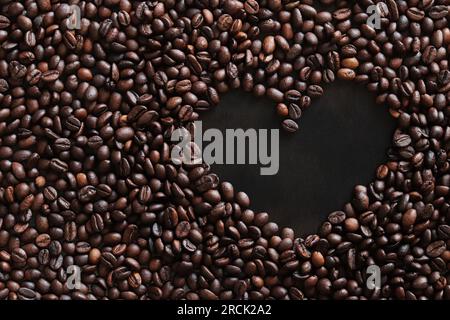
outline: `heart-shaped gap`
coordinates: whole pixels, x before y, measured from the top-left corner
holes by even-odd
[[[376,167],[387,160],[386,151],[390,145],[395,127],[395,122],[384,106],[376,105],[374,96],[367,91],[364,86],[349,82],[337,81],[327,87],[323,96],[319,99],[315,99],[309,109],[305,111],[299,122],[300,130],[294,134],[289,134],[280,129],[279,153],[280,163],[278,174],[270,176],[261,176],[259,165],[213,164],[212,168],[222,180],[232,182],[236,190],[244,191],[250,196],[252,209],[270,213],[271,219],[281,226],[290,226],[301,236],[316,232],[320,222],[324,220],[330,212],[340,209],[350,198],[354,186],[358,184],[367,184],[372,180]],[[234,91],[223,96],[219,107],[202,115],[203,129],[217,128],[225,135],[225,130],[239,128],[278,129],[279,117],[274,113],[267,112],[268,107],[274,109],[274,103],[267,98],[257,98],[250,94],[239,91]]]

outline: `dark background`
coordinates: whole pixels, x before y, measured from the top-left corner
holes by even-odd
[[[386,150],[390,145],[395,124],[386,107],[375,104],[375,96],[371,94],[362,86],[347,82],[337,82],[326,87],[324,96],[314,100],[310,108],[305,111],[299,121],[299,131],[293,134],[288,134],[280,130],[280,166],[278,174],[273,176],[260,176],[260,165],[212,165],[213,170],[218,174],[221,180],[231,182],[237,191],[244,191],[251,197],[253,210],[269,212],[272,220],[282,226],[289,226],[301,235],[314,233],[330,212],[341,209],[343,205],[351,199],[353,187],[358,184],[366,184],[371,181],[378,165],[386,161]],[[218,107],[201,115],[204,130],[208,128],[218,128],[224,133],[226,128],[268,128],[279,128],[280,119],[275,113],[275,104],[267,98],[256,98],[251,94],[235,90],[223,96]]]

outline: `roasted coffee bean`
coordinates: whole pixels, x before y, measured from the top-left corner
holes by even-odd
[[[68,168],[68,165],[64,162],[58,159],[52,159],[50,162],[49,167],[59,173],[63,173],[67,172]]]
[[[300,118],[302,114],[301,108],[296,104],[294,103],[290,103],[288,109],[289,110],[288,113],[290,118],[296,120]]]
[[[50,70],[43,73],[42,72],[41,78],[40,76],[41,81],[48,82],[52,82],[56,81],[59,77],[59,71],[55,70]]]
[[[426,254],[430,257],[435,258],[439,256],[446,250],[446,246],[444,241],[440,240],[438,241],[436,241],[428,245],[426,249]]]
[[[11,256],[11,261],[16,264],[21,265],[25,264],[27,259],[27,255],[26,251],[21,248],[16,248],[12,251]]]
[[[336,211],[330,214],[329,213],[328,220],[329,220],[331,224],[337,225],[343,223],[346,217],[346,216],[345,212],[341,211]]]
[[[284,130],[291,133],[297,131],[299,127],[298,128],[298,124],[294,121],[290,119],[287,119],[282,122],[282,126]]]
[[[9,65],[9,71],[13,79],[16,80],[23,78],[26,74],[27,70],[27,67],[17,61],[11,61]]]
[[[45,248],[48,247],[51,241],[51,238],[49,234],[40,234],[36,239],[36,245],[41,248]]]
[[[71,143],[69,139],[65,138],[59,138],[57,139],[56,139],[53,145],[54,145],[54,147],[55,151],[60,152],[67,151],[70,149],[71,145]]]
[[[4,79],[0,79],[0,93],[5,93],[7,90],[8,92],[9,86],[8,82]]]
[[[10,25],[10,19],[7,17],[3,15],[0,15],[0,29],[5,29],[9,27]]]
[[[450,226],[448,225],[440,225],[438,228],[438,234],[441,239],[446,240],[450,238]]]
[[[246,0],[244,4],[244,8],[247,13],[253,15],[257,14],[259,10],[259,5],[257,1],[255,0]]]
[[[57,199],[58,195],[57,191],[54,187],[50,186],[48,186],[44,189],[43,193],[45,198],[49,201],[55,201]]]
[[[81,121],[74,116],[71,116],[67,118],[66,122],[66,126],[69,130],[74,131],[78,131],[81,127]]]

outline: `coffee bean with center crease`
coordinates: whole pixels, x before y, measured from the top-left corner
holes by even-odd
[[[49,166],[51,170],[54,170],[59,173],[63,173],[67,172],[69,168],[67,164],[59,159],[52,159],[50,162]]]
[[[78,197],[81,202],[88,202],[94,200],[97,192],[96,188],[90,185],[89,185],[80,189],[79,194],[78,192]]]
[[[0,15],[0,29],[5,29],[9,27],[11,22],[9,18],[3,15]]]
[[[69,139],[65,138],[59,138],[55,140],[53,146],[54,144],[54,150],[58,152],[66,151],[70,149],[71,145],[71,143]]]
[[[286,131],[292,133],[298,130],[298,124],[294,121],[290,119],[287,119],[282,122],[282,128]]]
[[[448,225],[440,225],[438,228],[438,234],[440,238],[444,240],[448,240],[450,237],[450,226]]]
[[[16,264],[19,265],[23,265],[25,264],[27,259],[27,255],[26,251],[21,248],[16,248],[12,251],[11,256],[11,261]]]
[[[103,145],[103,140],[100,136],[96,135],[95,136],[89,137],[87,141],[87,145],[91,148],[96,150],[97,149]]]
[[[59,71],[55,70],[50,70],[43,73],[42,72],[41,78],[40,76],[41,81],[46,82],[52,82],[56,81],[59,77]]]
[[[426,249],[426,253],[429,257],[434,258],[435,258],[441,255],[446,249],[446,245],[444,241],[440,240],[438,241],[436,241],[428,245]]]
[[[48,234],[40,234],[36,239],[36,245],[41,248],[44,248],[49,246],[51,239],[50,235]]]
[[[295,103],[290,103],[288,109],[289,110],[288,113],[290,118],[296,120],[300,118],[302,114],[302,111],[300,107]]]
[[[244,8],[247,13],[253,15],[257,14],[259,10],[259,5],[257,1],[255,0],[246,0],[244,4]]]
[[[54,187],[50,186],[48,186],[44,189],[43,193],[45,198],[49,201],[54,201],[56,200],[58,195],[57,191]]]
[[[5,93],[7,90],[8,92],[9,86],[8,82],[4,79],[0,79],[0,93]]]
[[[22,78],[26,75],[27,69],[27,67],[17,61],[11,61],[9,65],[9,71],[11,75],[11,77],[15,80]]]
[[[337,211],[330,213],[328,217],[328,221],[330,221],[330,223],[336,225],[340,224],[345,221],[346,216],[345,212],[341,211]]]
[[[77,118],[74,116],[69,116],[65,122],[67,129],[69,129],[71,131],[76,131],[80,130],[81,125],[81,121]]]
[[[32,300],[36,299],[36,295],[37,296],[35,291],[29,288],[23,287],[21,287],[18,291],[18,296],[20,300]]]

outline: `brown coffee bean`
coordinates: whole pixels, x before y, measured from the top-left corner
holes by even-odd
[[[48,247],[51,241],[51,239],[50,235],[46,234],[40,234],[36,239],[36,245],[41,248],[45,248]]]
[[[356,74],[352,69],[348,68],[342,68],[337,71],[337,75],[340,79],[345,80],[351,80],[355,79],[356,75]]]
[[[5,29],[9,27],[10,25],[10,19],[7,17],[3,15],[0,15],[0,29]]]
[[[55,70],[50,70],[43,73],[42,74],[40,78],[42,81],[47,82],[52,82],[56,81],[59,77],[59,71]]]
[[[438,257],[439,256],[446,250],[446,246],[444,241],[440,240],[438,241],[432,242],[432,243],[428,245],[426,249],[426,253],[429,257],[434,258]]]
[[[325,261],[323,256],[320,252],[316,251],[314,251],[311,256],[311,260],[313,265],[317,268],[318,268],[324,265]]]

